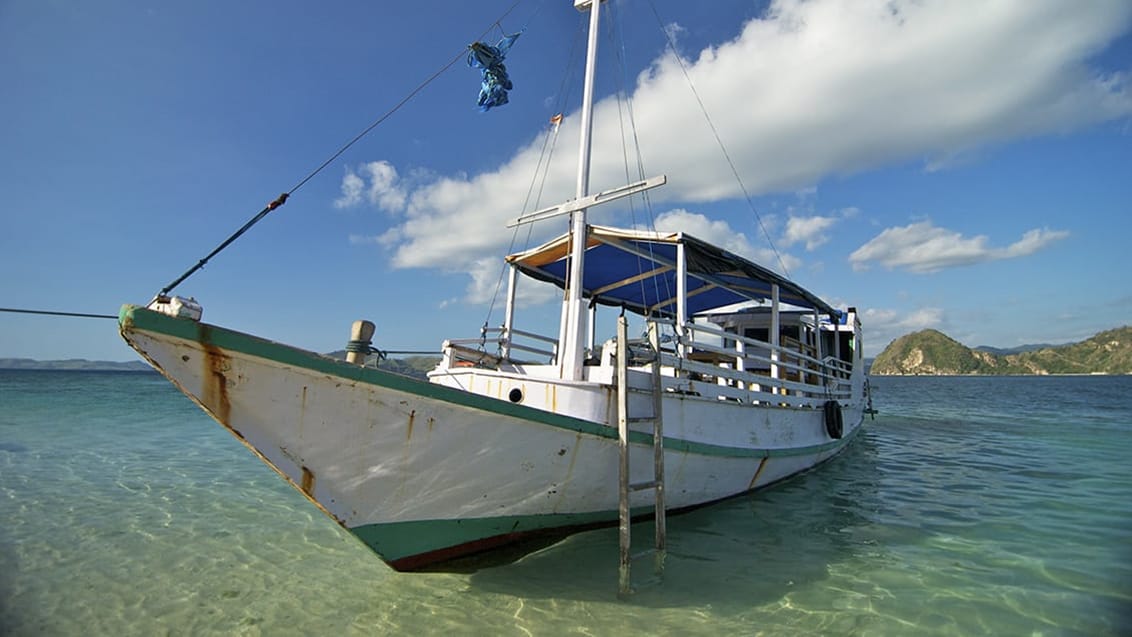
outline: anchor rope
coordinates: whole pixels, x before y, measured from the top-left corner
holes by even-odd
[[[267,215],[284,204],[288,198],[336,160],[350,148],[400,109],[427,86],[466,56],[466,46],[450,60],[425,80],[419,84],[397,103],[336,151],[326,160],[300,180],[289,190],[280,195],[206,256],[179,277],[165,287],[157,294],[157,298],[165,297],[183,281],[204,267],[210,259],[214,257]],[[516,0],[508,9],[488,26],[477,39],[481,39],[490,33],[492,29],[518,6],[522,0]]]
[[[367,354],[377,354],[379,360],[384,360],[393,355],[437,355],[436,350],[384,350],[373,347],[368,342],[351,340],[345,348],[347,352],[363,352]],[[55,316],[119,320],[118,315],[31,309],[0,307],[0,312]]]

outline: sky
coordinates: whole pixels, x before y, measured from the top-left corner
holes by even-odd
[[[480,325],[502,323],[501,257],[566,231],[565,217],[509,230],[506,221],[575,196],[585,17],[567,0],[515,0],[309,3],[289,0],[218,2],[0,0],[0,307],[115,315],[123,303],[144,304],[284,191],[292,197],[173,291],[201,302],[205,321],[318,352],[343,348],[353,319],[372,319],[381,349],[438,351],[442,339],[478,336]],[[1132,4],[1126,0],[823,0],[741,1],[609,0],[599,45],[591,193],[663,173],[669,182],[642,198],[593,208],[591,223],[686,231],[787,274],[836,306],[859,309],[868,356],[915,329],[936,328],[969,346],[1075,342],[1132,320]],[[134,360],[111,320],[0,313],[0,358]],[[469,43],[522,32],[507,56],[511,103],[481,113],[476,104],[481,76],[463,61]],[[558,294],[542,285],[522,285],[518,328],[550,335],[557,333]],[[307,180],[322,163],[421,85],[414,97]]]

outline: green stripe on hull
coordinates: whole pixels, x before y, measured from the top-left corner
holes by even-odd
[[[186,319],[175,318],[134,305],[122,305],[118,321],[123,335],[132,330],[149,331],[328,375],[452,404],[602,438],[617,439],[616,427],[562,415],[455,389],[373,368],[363,367],[250,335]],[[664,448],[673,452],[707,456],[739,458],[787,457],[820,453],[839,447],[843,441],[833,440],[822,444],[786,449],[765,449],[725,446],[665,437]],[[652,446],[652,434],[630,431],[630,443]]]
[[[616,524],[619,518],[617,510],[571,514],[551,514],[459,519],[439,519],[362,525],[348,530],[396,570],[413,570],[435,563],[509,543],[521,536],[547,532],[575,530]],[[699,503],[676,510],[668,510],[669,515],[692,510],[714,503],[770,487],[774,482],[752,490],[729,495],[717,500]],[[655,510],[651,504],[633,508],[631,517],[650,516]],[[860,429],[855,428],[851,434],[839,442],[847,445]],[[830,460],[836,456],[830,456],[810,469]],[[799,474],[795,473],[780,479],[786,480]]]
[[[128,342],[132,331],[148,332],[220,349],[310,372],[339,378],[427,399],[614,441],[618,438],[615,427],[540,410],[407,377],[378,369],[363,367],[257,337],[185,319],[174,318],[136,306],[124,305],[120,313],[120,330]],[[348,529],[360,540],[398,570],[409,570],[510,542],[524,535],[562,532],[590,527],[615,524],[618,518],[616,510],[583,513],[509,516],[452,520],[426,520],[368,524]],[[860,429],[854,425],[845,438],[799,448],[767,449],[716,445],[665,437],[664,444],[666,452],[720,458],[776,458],[821,454],[844,447]],[[652,435],[640,432],[630,432],[631,443],[652,446]],[[634,516],[651,514],[652,506],[633,510]]]
[[[605,511],[580,514],[553,514],[522,516],[506,516],[494,518],[417,521],[366,525],[350,529],[352,533],[387,562],[396,565],[401,560],[455,547],[467,547],[460,554],[475,552],[475,542],[502,536],[509,536],[556,529],[616,523],[617,511]],[[639,514],[651,513],[652,507],[641,507]]]
[[[186,319],[175,318],[136,306],[124,305],[120,311],[119,321],[122,331],[136,330],[153,332],[231,351],[345,379],[526,420],[609,438],[606,426],[447,387],[374,368],[363,367],[250,335]]]

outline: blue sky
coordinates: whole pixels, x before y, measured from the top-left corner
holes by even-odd
[[[175,291],[202,302],[206,321],[318,351],[343,348],[353,319],[373,319],[382,348],[436,350],[443,338],[473,336],[484,321],[501,322],[501,301],[488,314],[501,260],[515,234],[503,224],[520,213],[533,182],[541,187],[540,207],[573,197],[581,68],[571,54],[584,18],[567,1],[525,0],[495,26],[514,0],[383,2],[58,2],[0,1],[0,307],[114,314],[121,303],[143,303],[488,30],[488,40],[526,27],[506,60],[514,85],[510,104],[483,114],[475,108],[479,75],[460,61],[303,187],[292,198]],[[806,2],[614,0],[604,14],[617,20],[601,39],[592,191],[619,185],[637,171],[637,149],[645,175],[667,174],[669,184],[652,192],[651,209],[610,206],[593,212],[592,222],[687,231],[781,269],[838,306],[856,306],[862,313],[869,355],[904,333],[932,326],[971,346],[1072,342],[1132,321],[1132,222],[1132,4],[1126,0]],[[111,321],[0,314],[0,357],[133,359]],[[518,327],[554,334],[558,309],[546,289],[524,288],[530,318]],[[565,113],[545,179],[534,180],[551,115]],[[517,235],[516,250],[564,231],[565,219]],[[622,115],[631,102],[638,144],[623,152]],[[716,129],[741,179],[737,182],[710,131]],[[683,65],[665,49],[665,32],[674,37]]]

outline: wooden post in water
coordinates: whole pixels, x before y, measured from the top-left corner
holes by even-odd
[[[618,319],[616,333],[617,344],[616,357],[617,404],[619,447],[619,594],[623,596],[631,593],[630,565],[631,559],[631,512],[629,498],[629,461],[628,396],[629,392],[627,371],[628,353],[627,319],[622,314]]]
[[[352,323],[351,332],[351,339],[347,345],[346,362],[353,364],[364,365],[372,343],[372,338],[375,332],[375,324],[367,320],[358,320]]]

